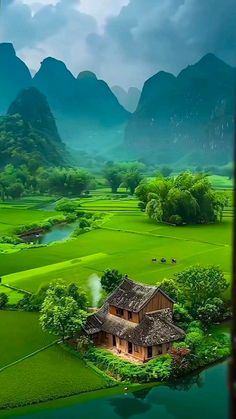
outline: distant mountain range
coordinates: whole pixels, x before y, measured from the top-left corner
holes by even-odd
[[[186,68],[176,77],[172,74],[161,71],[145,82],[137,109],[131,117],[126,129],[125,142],[125,148],[138,157],[142,157],[148,161],[163,163],[167,163],[179,161],[198,165],[216,162],[220,164],[232,160],[234,119],[236,94],[235,89],[235,82],[236,70],[212,54],[207,54],[197,63]]]
[[[113,86],[111,89],[114,94],[117,98],[120,104],[128,111],[132,113],[136,110],[141,95],[141,91],[136,87],[130,87],[127,91],[122,88],[123,87],[117,86]]]
[[[95,155],[102,155],[108,158],[141,159],[147,162],[165,164],[169,163],[190,164],[222,164],[232,160],[234,115],[235,111],[235,82],[236,70],[212,54],[207,54],[197,63],[186,68],[176,77],[172,74],[161,71],[146,81],[141,93],[137,88],[130,88],[128,92],[116,85],[112,89],[102,80],[98,80],[94,73],[87,71],[81,72],[76,79],[63,62],[49,57],[42,61],[40,69],[33,78],[24,62],[17,57],[13,45],[4,42],[0,47],[0,113],[5,114],[9,108],[10,115],[20,109],[21,118],[28,120],[34,116],[29,112],[26,117],[21,106],[22,95],[16,97],[22,89],[34,87],[46,96],[50,111],[56,119],[41,120],[41,130],[45,124],[44,136],[47,136],[47,129],[54,131],[54,139],[58,136],[71,148],[84,150]],[[29,100],[24,92],[24,101]],[[54,130],[57,124],[59,134]],[[34,96],[31,91],[31,101]]]
[[[1,91],[0,102],[0,112],[5,113],[9,106],[21,89],[32,86],[36,87],[40,91],[46,96],[51,109],[55,116],[60,134],[66,143],[76,148],[101,151],[101,148],[111,147],[115,146],[123,141],[124,129],[130,114],[120,104],[108,85],[103,81],[97,79],[96,75],[88,71],[81,72],[76,79],[62,62],[51,57],[44,59],[39,70],[32,78],[27,67],[16,55],[14,48],[11,44],[5,43],[0,45],[0,87]]]

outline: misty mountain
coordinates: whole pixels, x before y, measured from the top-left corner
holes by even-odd
[[[224,163],[232,159],[235,98],[235,69],[222,61],[212,54],[207,54],[197,63],[186,68],[176,77],[171,74],[162,71],[156,74],[145,82],[137,110],[131,117],[126,129],[125,144],[131,154],[135,151],[135,156],[144,158],[150,161],[165,163],[184,161],[194,164],[210,163],[211,162]]]
[[[10,106],[7,115],[0,117],[0,156],[1,166],[11,163],[15,165],[25,164],[31,168],[38,165],[62,165],[66,162],[68,155],[64,145],[61,140],[58,133],[54,118],[48,105],[46,98],[36,88],[31,88],[21,91],[17,97]]]
[[[90,149],[100,149],[100,147],[113,146],[122,141],[124,131],[124,127],[128,120],[129,114],[119,103],[117,99],[108,86],[103,80],[98,80],[94,73],[87,71],[81,72],[76,79],[67,68],[64,63],[52,58],[47,58],[41,63],[41,67],[33,79],[33,84],[42,92],[47,96],[50,105],[56,117],[60,133],[67,143],[77,148]]]
[[[132,113],[136,110],[138,103],[140,98],[141,92],[138,88],[134,87],[130,87],[127,91],[122,88],[123,87],[117,86],[113,86],[111,89],[117,98],[120,104],[128,111]]]
[[[24,121],[28,122],[35,131],[52,141],[61,144],[62,142],[58,132],[54,117],[49,107],[46,97],[34,87],[22,90],[11,104],[8,110],[8,115],[18,114],[22,117]]]
[[[19,59],[16,55],[13,45],[9,43],[0,43],[0,114],[5,114],[10,104],[14,99],[20,90],[30,86],[32,80],[31,75],[29,70],[22,60]]]

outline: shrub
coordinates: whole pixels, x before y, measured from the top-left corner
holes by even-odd
[[[4,293],[0,293],[0,309],[1,309],[5,308],[8,302],[8,295]]]
[[[173,224],[178,226],[183,224],[183,220],[181,216],[176,214],[177,215],[172,215],[169,219],[169,223]]]
[[[172,358],[168,353],[152,360],[145,364],[135,364],[125,360],[119,358],[115,356],[111,353],[103,349],[94,348],[94,347],[85,353],[85,358],[93,362],[98,367],[115,378],[119,380],[133,382],[149,382],[157,380],[162,381],[166,380],[170,377],[171,373],[172,363]]]

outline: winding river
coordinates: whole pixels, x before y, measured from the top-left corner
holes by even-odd
[[[65,399],[64,407],[62,401],[49,403],[46,407],[40,406],[38,409],[37,406],[26,408],[17,413],[10,415],[19,419],[90,419],[94,418],[99,419],[151,419],[155,418],[166,419],[227,419],[229,408],[227,381],[227,361],[205,370],[200,373],[183,378],[179,380],[172,386],[162,385],[150,387],[138,391],[125,393],[113,396],[99,398],[78,403],[73,398],[70,405],[70,399]]]

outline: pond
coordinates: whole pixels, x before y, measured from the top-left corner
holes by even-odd
[[[56,241],[60,241],[65,240],[70,237],[70,236],[73,232],[76,226],[76,223],[72,223],[70,224],[61,224],[54,226],[51,230],[41,234],[37,235],[28,235],[24,237],[22,237],[22,239],[25,243],[44,244],[48,244]]]
[[[10,415],[22,419],[60,419],[64,418],[77,419],[88,419],[92,418],[101,419],[107,418],[112,419],[151,419],[155,418],[166,419],[227,419],[229,407],[227,383],[227,363],[226,362],[210,368],[200,373],[183,378],[177,381],[175,385],[171,386],[161,385],[147,388],[134,392],[96,399],[85,402],[69,405],[69,399],[65,399],[65,407],[60,401],[60,408],[55,406],[57,402],[53,402],[55,407],[50,408],[44,408],[41,406],[37,412],[37,407],[25,409],[24,414]]]

